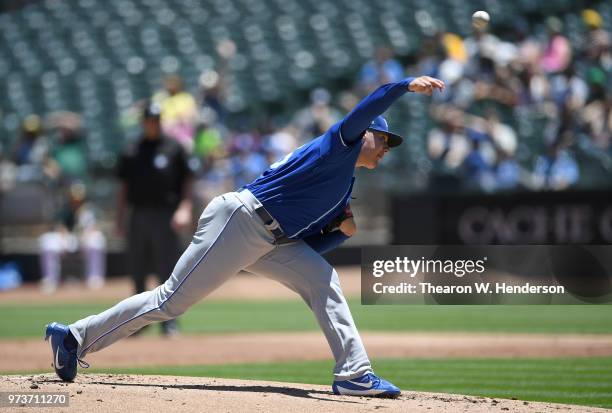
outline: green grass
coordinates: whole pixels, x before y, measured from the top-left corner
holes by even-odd
[[[483,332],[563,333],[594,334],[612,333],[612,306],[517,306],[361,306],[358,300],[352,300],[350,305],[359,330],[386,331],[460,331]],[[190,309],[181,319],[182,330],[186,333],[208,333],[319,330],[314,317],[308,308],[300,301],[273,301],[267,302],[245,301],[205,301]],[[89,315],[99,313],[113,304],[28,304],[21,305],[0,305],[0,339],[34,337],[42,337],[44,325],[50,321],[72,322]]]
[[[612,358],[568,358],[562,359],[384,359],[373,360],[376,372],[405,390],[411,390],[452,393],[525,400],[587,405],[612,408]],[[195,366],[105,369],[96,371],[137,374],[199,376],[267,380],[319,384],[329,384],[333,361],[317,361],[268,364],[212,365]]]
[[[422,391],[463,394],[499,398],[515,398],[521,400],[585,405],[612,408],[612,357],[598,358],[528,359],[378,359],[373,361],[377,374],[390,380],[405,391]],[[330,385],[332,360],[324,361],[296,362],[265,364],[206,365],[184,366],[165,366],[140,368],[89,369],[87,373],[113,373],[215,377],[317,384]]]

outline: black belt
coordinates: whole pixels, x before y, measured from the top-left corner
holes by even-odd
[[[286,236],[282,230],[278,225],[273,228],[268,228],[270,226],[274,224],[275,220],[262,205],[254,209],[254,211],[259,217],[263,222],[264,224],[274,237],[276,245],[280,245],[295,242],[295,240],[291,239]]]

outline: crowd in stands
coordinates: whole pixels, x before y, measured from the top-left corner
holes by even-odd
[[[195,98],[182,99],[185,113],[182,119],[196,119],[192,137],[174,135],[200,160],[201,188],[212,193],[241,186],[258,175],[271,163],[304,142],[319,135],[351,109],[360,98],[382,84],[400,79],[409,74],[425,74],[443,79],[447,85],[446,92],[434,97],[428,113],[436,124],[428,133],[426,149],[433,166],[431,182],[432,187],[442,177],[453,177],[459,184],[459,188],[490,192],[522,189],[537,190],[561,190],[579,185],[581,176],[579,163],[576,158],[576,150],[596,155],[592,162],[603,162],[610,171],[612,118],[609,74],[612,68],[609,33],[602,28],[602,19],[595,10],[582,11],[583,30],[579,47],[575,47],[563,33],[563,22],[555,17],[548,17],[542,33],[533,30],[526,21],[518,21],[514,37],[503,39],[485,31],[475,30],[470,37],[463,39],[452,33],[437,33],[423,43],[421,51],[414,62],[405,68],[387,47],[379,48],[372,60],[365,63],[358,72],[353,88],[331,95],[327,89],[318,88],[311,91],[309,104],[295,113],[290,123],[274,130],[233,130],[220,121],[224,114],[222,90],[216,89],[212,105],[200,98],[199,117],[195,115]],[[527,132],[520,127],[527,120],[539,128]],[[169,128],[184,132],[179,122]],[[167,87],[166,94],[172,95],[172,90]]]
[[[319,135],[351,109],[360,98],[382,84],[400,79],[409,74],[425,74],[443,79],[448,86],[445,93],[434,96],[428,113],[435,123],[428,133],[426,149],[433,166],[431,185],[446,177],[459,178],[460,187],[487,191],[510,190],[522,188],[560,190],[578,184],[581,176],[574,150],[579,147],[609,161],[612,151],[610,143],[612,116],[610,109],[611,98],[609,73],[612,67],[609,32],[603,29],[602,17],[595,11],[587,9],[582,12],[583,33],[577,48],[565,35],[562,20],[550,16],[545,22],[546,31],[540,33],[523,20],[518,20],[513,34],[502,38],[486,31],[474,30],[471,36],[464,38],[452,33],[438,32],[423,41],[420,53],[405,67],[386,46],[378,48],[374,57],[358,69],[353,89],[331,93],[322,87],[310,92],[310,102],[283,125],[269,123],[257,129],[228,124],[224,93],[228,81],[222,61],[217,71],[209,70],[200,76],[201,92],[195,95],[184,89],[180,76],[171,75],[164,79],[164,87],[150,97],[161,106],[164,134],[178,141],[193,158],[192,165],[201,179],[197,188],[209,195],[240,186],[258,176],[267,166],[307,140]],[[24,119],[22,133],[10,156],[16,167],[13,172],[17,179],[45,179],[51,181],[81,179],[87,174],[87,160],[81,137],[88,125],[80,125],[77,114],[61,113],[53,115],[48,123],[56,137],[52,143],[43,131],[41,119],[35,114]],[[538,131],[525,131],[520,128],[523,119],[540,120]],[[235,50],[227,40],[222,46],[228,59]],[[527,158],[520,148],[536,148],[535,158]]]
[[[589,161],[600,163],[605,171],[612,174],[612,98],[610,74],[612,70],[611,39],[601,15],[595,9],[581,11],[579,36],[567,37],[562,19],[550,16],[540,25],[517,17],[514,30],[497,35],[477,28],[465,39],[454,33],[439,31],[422,40],[418,55],[400,58],[388,47],[380,46],[372,58],[355,71],[353,86],[346,90],[318,87],[310,92],[309,101],[281,124],[272,113],[269,121],[255,127],[230,122],[225,90],[231,86],[227,65],[236,48],[229,39],[219,43],[220,55],[225,59],[201,74],[199,91],[186,91],[179,75],[172,74],[163,79],[160,90],[142,98],[160,105],[163,134],[181,144],[190,157],[190,165],[195,175],[194,196],[204,204],[217,194],[239,188],[261,174],[267,167],[307,141],[321,134],[351,110],[361,98],[382,84],[399,80],[408,75],[428,75],[445,80],[446,92],[433,95],[425,112],[433,122],[425,142],[408,141],[406,145],[422,145],[430,163],[429,190],[447,184],[460,191],[562,190],[580,186],[583,176],[577,154],[587,154]],[[76,237],[68,238],[66,250],[78,250],[77,239],[92,259],[90,286],[99,286],[100,270],[92,244],[102,252],[106,242],[91,213],[82,214],[78,211],[85,203],[84,192],[76,192],[81,198],[75,200],[75,189],[90,183],[91,170],[84,138],[88,130],[78,113],[57,112],[51,114],[31,115],[23,119],[20,135],[9,150],[0,153],[0,190],[8,190],[21,182],[41,182],[56,190],[72,219],[57,218],[53,234],[79,233]],[[137,103],[117,120],[125,131],[127,147],[140,125],[141,104]],[[43,235],[41,245],[50,286],[57,277],[57,262]],[[393,128],[405,125],[396,117],[390,121]],[[80,214],[88,217],[79,225]]]
[[[533,33],[525,21],[517,20],[514,38],[502,39],[490,33],[475,31],[471,37],[462,40],[449,33],[439,33],[435,44],[426,44],[414,69],[446,80],[449,91],[432,106],[432,115],[439,125],[430,132],[428,140],[428,155],[436,162],[436,172],[461,175],[465,186],[490,192],[518,188],[560,190],[579,184],[580,170],[575,154],[577,149],[597,154],[609,163],[612,152],[611,139],[612,123],[610,81],[612,66],[610,33],[603,29],[601,16],[593,10],[582,11],[583,31],[579,40],[579,47],[574,47],[563,33],[563,22],[554,16],[545,20],[546,33]],[[534,162],[521,162],[520,146],[540,149]],[[542,118],[541,128],[530,133],[521,130],[521,121]]]

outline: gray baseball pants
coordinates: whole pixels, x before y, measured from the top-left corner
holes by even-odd
[[[334,375],[336,380],[351,379],[372,371],[371,365],[340,286],[338,274],[321,256],[302,241],[281,245],[274,245],[274,238],[254,211],[258,201],[249,191],[228,193],[214,198],[202,213],[191,243],[179,259],[170,277],[161,285],[152,290],[135,295],[120,302],[113,307],[99,314],[87,317],[70,325],[70,329],[79,344],[77,354],[80,359],[90,352],[98,351],[154,322],[164,321],[177,317],[240,271],[244,270],[265,276],[280,282],[299,294],[314,313],[335,357]]]

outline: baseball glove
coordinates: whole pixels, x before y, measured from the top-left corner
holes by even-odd
[[[323,235],[334,231],[338,229],[342,222],[347,219],[351,218],[354,216],[349,203],[343,211],[322,229]]]

